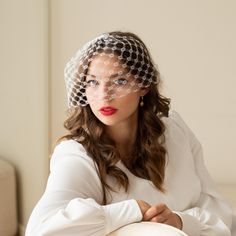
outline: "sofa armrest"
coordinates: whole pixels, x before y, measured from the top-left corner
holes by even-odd
[[[0,235],[15,235],[17,230],[17,216],[16,197],[16,186],[15,173],[14,169],[12,165],[5,161],[0,159],[0,213]]]
[[[135,223],[127,225],[109,234],[109,236],[141,236],[145,235],[154,236],[160,235],[171,236],[187,236],[185,233],[178,229],[168,225],[159,223],[147,222],[143,222],[139,223]]]

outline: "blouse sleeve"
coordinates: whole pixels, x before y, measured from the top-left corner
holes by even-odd
[[[136,200],[127,200],[107,205],[100,205],[102,197],[101,189],[101,185],[92,161],[74,140],[61,142],[55,149],[50,162],[50,174],[45,192],[31,214],[26,231],[26,236],[58,236],[62,235],[73,236],[103,236],[127,224],[141,221],[142,215]]]
[[[179,113],[174,112],[174,115],[180,124],[183,128],[185,132],[188,137],[190,145],[194,160],[196,173],[200,180],[201,186],[201,192],[200,197],[194,207],[186,210],[182,212],[176,212],[181,218],[183,222],[183,231],[190,236],[231,236],[230,228],[231,228],[233,212],[226,203],[222,199],[218,192],[216,191],[216,187],[207,170],[204,163],[203,157],[203,153],[201,145],[194,134],[178,114]]]

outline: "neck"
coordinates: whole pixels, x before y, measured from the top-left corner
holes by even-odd
[[[110,138],[115,141],[117,147],[120,154],[122,158],[128,155],[129,155],[130,152],[134,144],[136,138],[138,122],[138,118],[137,114],[134,114],[128,121],[122,122],[113,126],[107,126],[106,131]]]

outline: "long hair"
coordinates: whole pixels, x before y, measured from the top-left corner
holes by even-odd
[[[144,106],[139,106],[138,117],[138,121],[137,136],[130,155],[126,158],[121,158],[115,143],[105,132],[105,125],[96,118],[89,105],[73,107],[69,109],[69,115],[64,123],[64,127],[69,131],[69,134],[65,135],[58,140],[57,143],[66,139],[73,139],[82,144],[86,151],[93,160],[99,177],[101,182],[103,195],[103,204],[107,204],[107,195],[111,191],[116,191],[107,182],[107,177],[112,176],[117,181],[118,185],[122,187],[128,192],[129,182],[127,175],[115,165],[120,159],[130,172],[139,177],[152,181],[156,188],[163,192],[165,192],[164,183],[166,160],[166,150],[164,146],[165,140],[164,134],[165,128],[164,124],[160,118],[168,116],[170,105],[170,99],[163,96],[159,93],[160,83],[156,84],[151,84],[148,92],[144,97]],[[132,33],[126,32],[110,32],[109,35],[130,36],[139,41],[147,51],[146,52],[148,57],[151,58],[149,53],[145,45],[139,37]],[[156,66],[153,65],[155,72],[155,80],[160,82],[160,74]]]

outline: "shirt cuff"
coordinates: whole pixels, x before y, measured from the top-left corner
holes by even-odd
[[[132,223],[141,221],[143,216],[142,215],[141,211],[138,204],[136,200],[130,199],[132,200],[128,200],[115,203],[108,205],[102,206],[104,210],[105,214],[106,221],[106,230],[105,228],[106,234],[107,234],[125,225]]]
[[[199,236],[200,236],[201,230],[201,225],[200,221],[191,215],[190,215],[186,213],[178,212],[174,211],[174,213],[175,213],[181,218],[182,222],[182,231],[188,235]]]

